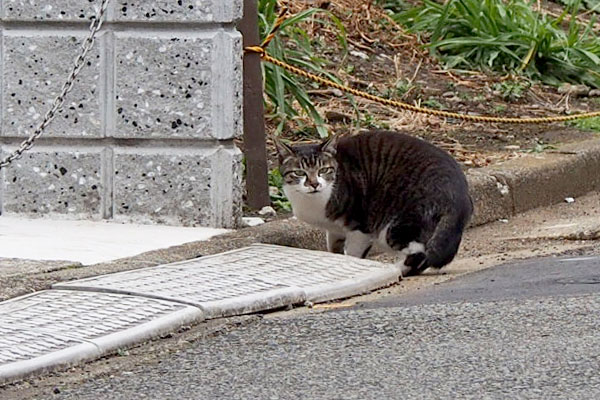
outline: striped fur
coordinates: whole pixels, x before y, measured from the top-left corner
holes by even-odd
[[[441,268],[454,258],[461,240],[463,231],[472,213],[472,204],[464,174],[452,157],[442,150],[424,141],[402,133],[385,131],[369,131],[354,136],[330,139],[322,143],[291,147],[277,142],[281,173],[284,178],[284,190],[290,201],[295,215],[300,219],[327,230],[329,250],[364,257],[374,242],[404,255],[403,270],[408,274],[417,274],[429,267]]]

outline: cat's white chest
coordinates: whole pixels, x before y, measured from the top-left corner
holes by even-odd
[[[291,203],[294,215],[301,221],[326,229],[330,229],[336,225],[326,217],[326,207],[331,195],[331,186],[329,185],[316,193],[308,193],[299,186],[284,186],[284,192]]]

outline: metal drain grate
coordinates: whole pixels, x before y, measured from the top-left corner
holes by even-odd
[[[114,349],[146,339],[165,331],[176,329],[180,325],[203,319],[203,314],[200,309],[182,304],[141,297],[126,296],[117,294],[53,290],[40,292],[0,303],[0,381],[21,377],[30,372],[68,362],[73,362],[96,357]]]
[[[198,306],[204,309],[208,317],[213,317],[245,313],[275,308],[305,301],[322,301],[354,295],[388,285],[398,279],[400,273],[397,268],[373,261],[322,252],[270,245],[254,245],[249,247],[215,255],[177,263],[56,284],[54,288],[116,292],[171,300]]]

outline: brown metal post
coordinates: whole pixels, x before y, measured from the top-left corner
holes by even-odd
[[[264,119],[262,76],[260,55],[255,53],[247,53],[244,57],[243,65],[244,131],[244,148],[246,163],[246,176],[247,204],[250,208],[259,209],[270,204],[270,200],[268,188],[268,173]],[[243,36],[243,47],[260,45],[258,26],[258,17],[257,0],[244,0],[244,15],[238,26]]]

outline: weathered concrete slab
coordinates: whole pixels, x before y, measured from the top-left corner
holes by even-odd
[[[62,365],[67,365],[98,357],[134,343],[149,339],[188,323],[203,320],[203,315],[199,308],[153,299],[112,294],[54,290],[39,292],[0,303],[0,384]]]
[[[392,265],[335,254],[268,245],[254,245],[249,247],[215,255],[177,263],[56,284],[53,288],[79,290],[102,291],[151,297],[181,302],[203,308],[208,318],[219,317],[273,309],[306,301],[317,302],[352,296],[389,285],[399,280],[400,270]]]
[[[591,140],[561,147],[559,152],[547,152],[534,157],[523,157],[501,165],[486,168],[485,172],[506,183],[511,194],[513,205],[513,213],[519,213],[530,209],[563,201],[567,197],[576,197],[600,188],[600,175],[596,172],[600,170],[600,140]]]
[[[0,216],[0,257],[13,259],[0,259],[0,277],[22,275],[59,270],[62,266],[71,267],[83,264],[90,265],[135,256],[148,251],[166,248],[194,241],[206,240],[213,236],[227,232],[222,229],[170,226],[124,224],[102,221],[84,221],[54,220],[43,218],[34,219]],[[5,292],[6,287],[0,282],[0,293]],[[69,260],[62,263],[55,260]]]
[[[471,170],[467,172],[470,193],[474,204],[474,213],[470,223],[471,226],[476,226],[488,222],[493,221],[513,215],[513,203],[512,194],[507,184],[499,181],[497,178],[481,170]]]

